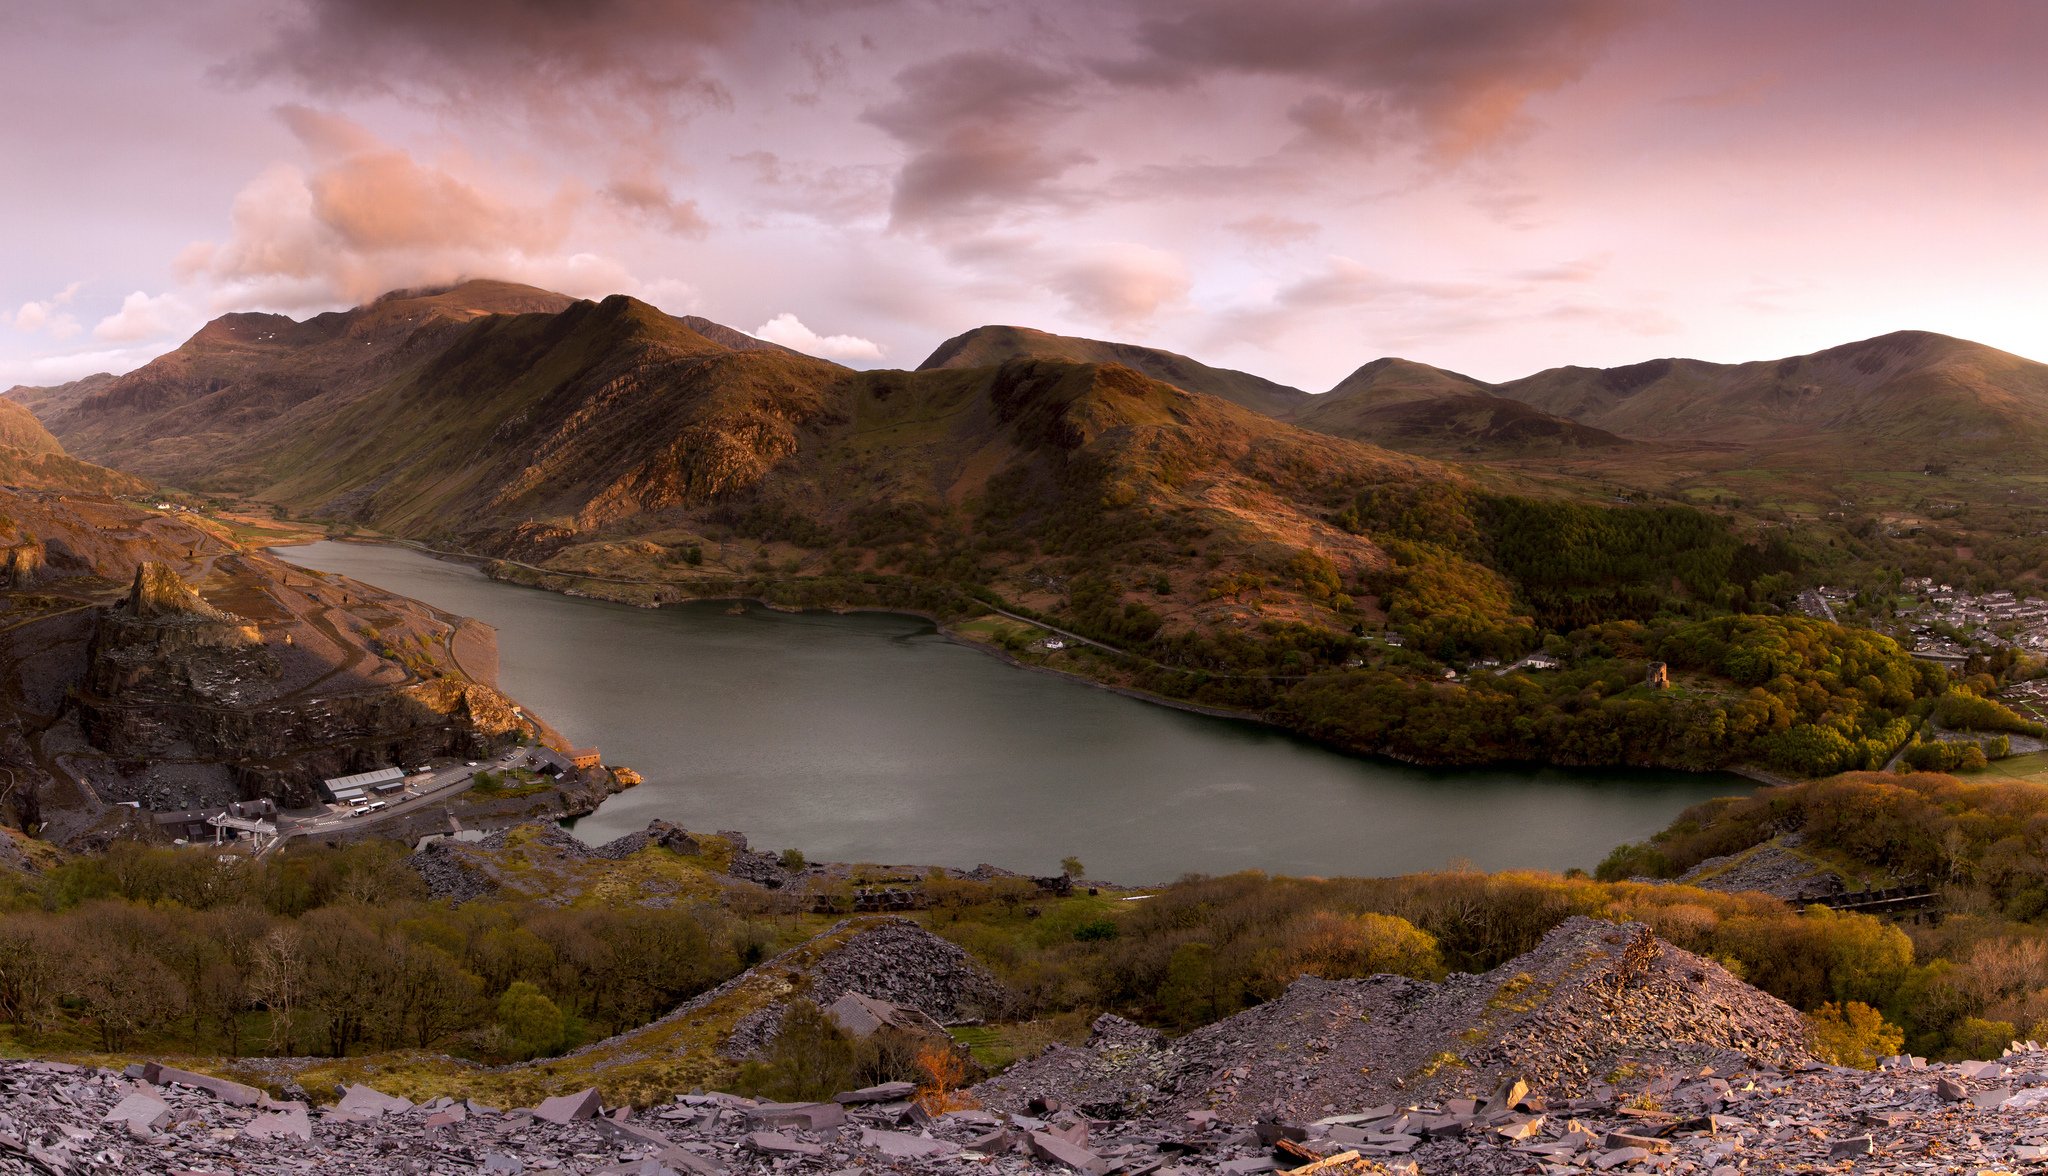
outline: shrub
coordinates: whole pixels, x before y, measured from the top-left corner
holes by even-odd
[[[564,1018],[560,1008],[534,985],[525,981],[518,981],[509,986],[498,1001],[497,1020],[510,1042],[517,1058],[530,1058],[551,1054],[561,1047],[564,1035]]]

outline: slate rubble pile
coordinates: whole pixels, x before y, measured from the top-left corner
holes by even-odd
[[[1764,845],[1751,850],[1704,860],[1675,881],[1700,888],[1726,892],[1756,891],[1791,902],[1809,902],[1836,897],[1846,892],[1847,888],[1840,877],[1776,845]]]
[[[461,842],[448,839],[428,841],[405,860],[405,864],[420,876],[430,897],[436,899],[448,899],[458,903],[489,898],[501,889],[482,859]]]
[[[997,980],[956,945],[903,918],[881,918],[806,966],[801,991],[792,991],[789,997],[806,999],[823,1009],[850,992],[919,1010],[941,1024],[958,1024],[998,1016],[1006,1006],[1007,994]],[[729,1058],[742,1058],[761,1054],[775,1039],[792,1000],[782,1000],[738,1018],[720,1052]],[[777,965],[773,959],[751,970],[773,972]],[[697,999],[716,996],[719,989]]]
[[[721,1055],[735,1060],[758,1056],[774,1043],[790,1005],[801,998],[825,1009],[850,992],[917,1010],[944,1026],[999,1017],[1009,1006],[1010,995],[1000,982],[962,949],[907,919],[889,916],[860,916],[837,924],[805,944],[767,960],[692,999],[650,1025],[580,1048],[570,1056],[600,1052],[620,1060],[638,1057],[633,1042],[652,1028],[702,1015],[740,1000],[755,1005],[734,1020],[730,1032],[714,1046]]]
[[[1783,1067],[1806,1061],[1804,1021],[1795,1010],[1738,980],[1712,962],[1659,941],[1643,926],[1574,917],[1553,930],[1531,951],[1484,975],[1454,975],[1440,984],[1384,975],[1358,980],[1299,979],[1280,998],[1171,1041],[1117,1018],[1104,1018],[1086,1047],[1056,1045],[977,1088],[989,1106],[1016,1110],[1045,1097],[1101,1116],[1179,1114],[1208,1109],[1234,1120],[1319,1118],[1325,1107],[1357,1108],[1429,1097],[1482,1097],[1506,1077],[1524,1078],[1543,1093],[1582,1086],[1626,1063],[1733,1069],[1755,1061]]]

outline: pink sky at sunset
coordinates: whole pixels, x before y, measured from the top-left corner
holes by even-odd
[[[2048,360],[2048,135],[2047,5],[2017,1],[1753,0],[1134,0],[1003,5],[965,0],[583,0],[313,0],[309,2],[25,0],[0,13],[1,172],[0,387],[134,368],[228,309],[314,314],[400,287],[495,275],[593,297],[621,291],[860,366],[914,366],[943,338],[990,321],[1153,344],[1320,392],[1369,359],[1394,353],[1498,381],[1559,364],[1611,365],[1676,354],[1731,362],[1796,354],[1905,327],[1941,331]]]

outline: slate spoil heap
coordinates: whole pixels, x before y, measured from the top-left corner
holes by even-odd
[[[1620,1067],[1650,1064],[1728,1070],[1758,1063],[1784,1067],[1806,1062],[1804,1021],[1793,1009],[1734,978],[1712,962],[1657,941],[1644,926],[1573,917],[1551,931],[1535,949],[1484,975],[1454,975],[1439,985],[1385,974],[1360,980],[1299,979],[1280,998],[1167,1043],[1155,1033],[1110,1017],[1086,1048],[1056,1046],[978,1088],[988,1105],[1020,1110],[1032,1098],[1052,1098],[1106,1117],[1212,1111],[1229,1120],[1314,1119],[1331,1111],[1434,1097],[1477,1097],[1508,1077],[1527,1079],[1539,1092],[1578,1091]]]

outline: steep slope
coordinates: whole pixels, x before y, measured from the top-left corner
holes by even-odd
[[[563,534],[589,531],[653,512],[701,504],[751,485],[798,448],[798,431],[828,413],[827,394],[846,374],[839,366],[774,347],[734,350],[708,339],[648,305],[618,295],[599,303],[577,302],[559,313],[492,317],[474,324],[432,361],[319,420],[307,419],[279,450],[248,454],[247,468],[269,476],[261,496],[318,514],[358,520],[407,534],[498,535],[527,521]]]
[[[943,342],[917,370],[992,366],[1017,358],[1050,359],[1081,363],[1116,363],[1184,389],[1218,397],[1269,416],[1287,417],[1308,403],[1308,393],[1245,372],[1215,368],[1176,353],[1138,345],[1065,336],[1014,326],[983,326]]]
[[[143,475],[181,484],[232,486],[234,470],[220,455],[250,441],[296,408],[314,416],[434,359],[470,322],[493,315],[560,310],[570,304],[568,297],[510,283],[475,280],[443,291],[396,291],[366,306],[298,321],[276,314],[237,313],[214,320],[176,350],[44,414],[44,421],[74,454]]]
[[[148,487],[142,480],[71,457],[29,409],[10,396],[0,397],[0,485],[99,494],[128,494],[144,492]]]
[[[1565,366],[1501,385],[1497,391],[1543,410],[1631,437],[1768,445],[1815,438],[1862,447],[1866,460],[1926,457],[1943,446],[2024,446],[2031,450],[2048,448],[2048,366],[1978,344],[1928,332],[1905,331],[1781,360],[1726,365],[1686,359],[1662,359],[1608,370]]]
[[[1625,446],[1627,442],[1611,433],[1536,409],[1525,403],[1496,394],[1490,386],[1466,376],[1399,358],[1383,358],[1364,365],[1326,393],[1313,398],[1290,419],[1303,427],[1395,448],[1429,452],[1508,456]]]

